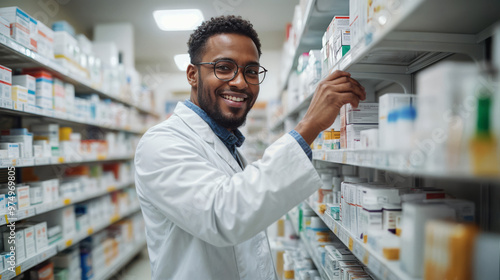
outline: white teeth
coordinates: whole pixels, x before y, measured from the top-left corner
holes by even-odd
[[[244,98],[230,96],[228,95],[223,95],[222,97],[229,100],[233,101],[240,102],[244,101]]]

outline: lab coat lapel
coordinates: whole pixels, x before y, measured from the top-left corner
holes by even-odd
[[[217,137],[215,137],[214,142],[214,147],[216,152],[223,160],[227,162],[227,164],[236,172],[238,172],[243,171],[242,170],[235,158],[232,155],[228,149],[221,140]]]
[[[208,124],[197,114],[182,103],[180,101],[175,108],[174,113],[178,115],[190,128],[204,140],[208,143],[213,145],[214,149],[219,156],[232,168],[234,172],[238,172],[242,171],[242,170],[238,163],[224,144],[215,134]],[[242,158],[240,154],[240,159]]]

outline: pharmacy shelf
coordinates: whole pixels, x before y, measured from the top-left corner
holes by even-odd
[[[44,114],[40,112],[33,112],[21,111],[10,108],[5,108],[1,106],[4,104],[0,104],[0,115],[9,115],[19,117],[33,117],[47,122],[52,121],[56,122],[60,124],[73,125],[85,125],[112,131],[125,132],[142,135],[145,132],[142,130],[135,130],[133,129],[116,127],[104,125],[97,123],[80,121],[75,118],[69,117],[64,114],[57,115],[53,113]]]
[[[327,272],[325,270],[321,262],[318,258],[318,256],[314,251],[311,243],[307,238],[303,232],[301,233],[300,234],[300,239],[303,244],[304,244],[308,254],[313,261],[320,275],[322,280],[333,280],[334,278],[329,276]]]
[[[97,198],[116,191],[124,189],[133,185],[135,182],[129,182],[116,185],[109,186],[103,190],[76,198],[62,198],[57,201],[29,207],[25,209],[19,210],[16,211],[15,216],[12,216],[5,214],[0,217],[0,226],[7,224],[11,221],[18,221],[29,218],[51,211],[92,199]]]
[[[481,0],[476,2],[447,0],[436,1],[428,0],[416,0],[414,1],[406,1],[400,12],[392,16],[383,30],[367,43],[363,41],[359,44],[351,47],[344,57],[326,72],[330,73],[339,70],[351,72],[353,77],[361,81],[372,80],[382,80],[399,83],[408,92],[414,92],[414,87],[410,75],[455,53],[465,54],[478,61],[483,59],[484,46],[480,43],[492,35],[494,23],[500,22],[500,1]],[[271,131],[276,132],[283,129],[285,119],[293,118],[302,110],[308,107],[312,99],[310,95],[278,121],[271,127]],[[350,1],[340,0],[334,0],[333,5],[341,5]],[[453,12],[444,16],[442,10],[450,11],[449,7],[453,7]],[[321,39],[322,34],[317,37]]]
[[[120,215],[116,215],[112,217],[107,221],[102,222],[94,226],[89,227],[86,231],[79,233],[72,237],[66,238],[60,241],[58,245],[58,251],[62,251],[80,242],[93,234],[98,232],[119,221],[135,213],[140,212],[140,207],[137,202],[137,205],[132,205],[132,207]]]
[[[384,258],[380,253],[376,252],[370,247],[357,238],[351,233],[341,224],[328,215],[319,213],[317,203],[308,201],[306,201],[309,205],[324,222],[333,233],[344,243],[360,262],[362,262],[377,279],[396,280],[421,280],[421,278],[415,278],[410,276],[400,268],[399,261],[390,261]]]
[[[338,1],[316,0],[310,0],[307,4],[300,33],[297,46],[295,49],[285,70],[286,78],[282,81],[280,93],[286,89],[290,74],[297,68],[298,58],[303,52],[308,52],[312,49],[321,49],[322,37],[333,17],[337,15],[342,16],[349,15],[349,1]]]
[[[120,252],[120,256],[105,270],[98,274],[94,275],[94,280],[106,280],[110,278],[126,265],[137,255],[146,247],[146,239],[141,239],[140,241],[134,242],[133,247],[125,252]]]
[[[483,59],[483,47],[480,43],[492,34],[492,26],[499,21],[500,2],[487,0],[472,1],[463,1],[445,0],[439,1],[425,0],[405,1],[400,12],[392,15],[383,29],[371,39],[355,46],[351,46],[351,50],[341,59],[333,69],[354,72],[383,72],[387,70],[382,66],[401,66],[400,71],[394,71],[394,67],[388,72],[396,74],[411,74],[454,53],[465,54],[478,61]],[[442,11],[449,11],[452,6],[454,11],[444,16]]]
[[[66,69],[52,60],[36,53],[18,43],[14,40],[0,33],[0,57],[2,57],[2,65],[11,68],[42,68],[52,73],[58,78],[75,86],[75,90],[79,93],[97,93],[100,97],[124,104],[137,109],[140,113],[149,114],[159,118],[158,114],[151,112],[151,110],[134,105],[132,101],[122,99],[111,94],[105,93],[91,86],[83,77],[79,77],[72,74]]]
[[[500,182],[500,176],[496,176],[474,175],[463,170],[459,171],[434,168],[429,168],[426,166],[418,167],[411,165],[410,153],[405,153],[394,151],[368,150],[358,150],[343,149],[339,150],[313,150],[313,160],[341,164],[351,165],[388,171],[406,177],[412,177],[416,176],[429,178],[478,182],[491,183]]]
[[[11,279],[22,273],[24,273],[33,267],[56,255],[58,251],[56,245],[50,246],[42,252],[35,255],[26,259],[16,266],[9,269],[9,264],[5,264],[5,269],[0,275],[0,279],[5,280]]]
[[[124,161],[133,160],[133,155],[128,156],[120,157],[102,157],[89,159],[77,160],[73,160],[62,157],[40,158],[7,158],[0,159],[0,169],[4,168],[8,168],[12,166],[17,168],[24,167],[46,166],[49,165],[74,165],[94,163],[108,162],[119,161]]]

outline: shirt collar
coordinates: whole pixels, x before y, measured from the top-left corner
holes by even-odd
[[[223,142],[230,150],[234,149],[234,146],[239,147],[243,144],[245,138],[241,132],[237,129],[234,130],[233,133],[229,132],[228,130],[217,123],[210,117],[209,117],[207,113],[189,100],[186,100],[184,103],[187,107],[194,111],[197,114],[210,126],[213,131]]]

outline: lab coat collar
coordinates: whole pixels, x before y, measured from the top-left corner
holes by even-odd
[[[208,124],[196,113],[181,102],[179,102],[174,110],[174,114],[178,115],[192,130],[208,143],[213,144],[214,148],[216,152],[223,160],[227,162],[230,167],[236,172],[243,171],[236,160],[232,155],[226,146],[215,134]],[[243,158],[239,152],[240,159],[242,159],[243,166],[245,166],[246,162]]]

